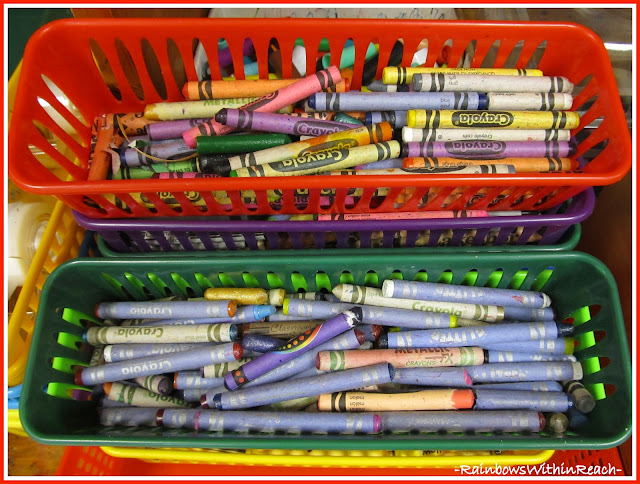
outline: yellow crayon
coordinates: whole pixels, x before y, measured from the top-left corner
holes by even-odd
[[[408,110],[407,115],[407,126],[417,128],[490,128],[513,129],[573,129],[579,126],[580,118],[578,112],[558,111],[469,111],[447,110]]]
[[[267,291],[261,288],[209,288],[203,293],[206,300],[235,300],[238,304],[249,305],[264,305],[268,303],[269,297]]]
[[[473,74],[496,75],[529,76],[543,76],[542,71],[537,69],[517,69],[495,68],[451,68],[447,67],[441,68],[413,67],[384,67],[382,74],[382,80],[384,84],[410,84],[414,74],[432,73],[445,74]]]

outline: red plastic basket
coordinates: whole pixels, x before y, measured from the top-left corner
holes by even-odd
[[[600,38],[588,29],[575,24],[351,19],[74,19],[55,21],[36,32],[26,47],[22,74],[15,105],[9,143],[9,176],[26,191],[55,195],[79,212],[94,218],[295,213],[341,213],[440,210],[455,188],[460,195],[446,209],[542,210],[555,206],[591,186],[604,186],[620,180],[631,167],[630,136],[607,52]],[[250,179],[196,179],[87,181],[92,121],[99,114],[118,112],[141,112],[148,103],[182,100],[181,88],[186,80],[197,80],[193,57],[194,47],[199,40],[207,52],[210,66],[217,66],[217,40],[225,38],[231,49],[237,78],[243,78],[242,48],[245,38],[251,38],[257,55],[260,78],[268,75],[268,45],[274,37],[281,49],[283,78],[292,77],[292,51],[297,38],[303,39],[307,51],[307,72],[313,72],[320,40],[328,38],[333,59],[338,58],[346,40],[352,39],[356,49],[352,89],[359,89],[368,43],[379,43],[378,79],[398,38],[404,41],[402,66],[408,66],[419,43],[427,38],[429,47],[426,65],[433,65],[446,42],[453,41],[448,56],[449,65],[457,66],[465,51],[473,51],[471,66],[496,67],[539,68],[547,75],[564,75],[577,86],[574,106],[583,111],[580,126],[572,132],[579,142],[575,157],[584,157],[587,162],[582,173],[505,174],[501,175],[424,175],[336,177],[315,176]],[[48,86],[50,80],[64,93],[83,117],[81,121],[65,107]],[[42,134],[42,126],[52,132],[57,143],[67,145],[75,155],[74,161],[64,156]],[[53,108],[76,132],[69,136],[50,115]],[[295,203],[295,189],[309,190],[304,208]],[[349,206],[348,193],[353,188],[362,188],[357,204]],[[50,164],[43,164],[32,154],[39,149],[51,157]],[[271,189],[282,194],[280,207],[270,205]],[[321,194],[334,193],[331,206],[321,206]],[[222,206],[212,191],[225,191],[229,199]],[[373,197],[378,187],[386,188],[383,201]],[[129,207],[128,211],[114,204],[116,196]],[[251,204],[245,201],[246,190],[253,190]],[[212,77],[219,80],[221,73],[212,68]],[[395,206],[399,196],[404,197],[401,206]],[[141,195],[148,200],[147,204],[139,202]],[[438,193],[424,200],[426,193]],[[111,87],[104,80],[112,77]]]

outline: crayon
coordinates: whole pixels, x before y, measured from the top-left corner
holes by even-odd
[[[95,366],[103,364],[106,362],[105,353],[106,345],[95,345],[88,366]]]
[[[146,128],[149,140],[154,141],[162,140],[181,139],[182,132],[198,125],[207,120],[207,118],[197,118],[193,119],[184,119],[169,121],[160,121],[149,124]]]
[[[484,347],[485,345],[498,343],[556,338],[563,329],[562,325],[552,322],[494,324],[489,326],[407,331],[382,335],[379,340],[380,347],[397,348],[476,346]]]
[[[130,167],[141,166],[147,165],[158,161],[162,162],[183,161],[187,158],[196,153],[196,150],[187,146],[181,139],[164,143],[150,145],[140,148],[131,148],[125,149],[122,158],[125,164]]]
[[[417,432],[539,432],[547,425],[543,414],[535,411],[526,410],[504,411],[493,411],[469,410],[453,411],[396,412],[380,412],[382,431],[386,433],[418,431]]]
[[[314,137],[353,129],[353,125],[348,123],[318,119],[306,118],[291,115],[270,113],[253,112],[235,109],[224,109],[216,114],[215,118],[217,122],[223,125],[245,130],[266,131],[272,133],[280,133],[298,136],[310,136]],[[246,149],[245,152],[256,151],[265,148]]]
[[[483,344],[482,347],[489,350],[495,350],[521,352],[536,353],[544,353],[572,355],[575,348],[575,339],[568,337],[558,337],[560,338],[533,340],[535,341],[518,341],[498,343],[491,343]]]
[[[475,404],[474,409],[480,410],[528,409],[543,412],[563,412],[567,411],[571,403],[569,398],[564,392],[545,392],[535,391],[483,389],[474,387],[475,398]]]
[[[359,305],[363,312],[363,324],[376,324],[384,326],[398,326],[407,328],[424,329],[447,328],[455,327],[457,319],[455,315],[444,313],[438,313],[369,305]],[[354,306],[350,303],[333,303],[322,301],[285,300],[283,304],[283,312],[288,317],[318,319],[329,318],[348,308]]]
[[[396,158],[400,155],[401,147],[399,142],[392,140],[391,141],[342,149],[332,149],[328,151],[307,154],[292,159],[242,168],[231,172],[231,176],[244,177],[289,176],[310,175],[348,168],[358,165],[391,158]]]
[[[450,93],[391,92],[381,93],[360,93],[356,92],[340,93],[323,93],[314,93],[309,98],[309,105],[311,109],[323,111],[405,111],[418,109],[429,110],[482,110],[487,109],[487,96],[476,92]]]
[[[243,98],[225,99],[215,99],[196,101],[190,101],[172,102],[149,104],[145,107],[144,114],[147,119],[159,121],[177,120],[203,118],[208,120],[212,117],[221,109],[226,107],[235,108],[243,106],[256,100],[258,98],[248,97]]]
[[[425,390],[408,393],[380,394],[363,392],[340,392],[320,395],[318,401],[318,410],[322,411],[341,412],[418,411],[441,410],[470,409],[474,406],[474,392],[470,390],[437,389],[439,390]]]
[[[268,295],[269,300],[268,303],[275,306],[282,306],[284,300],[286,296],[286,292],[283,288],[273,289],[269,290]]]
[[[474,387],[507,390],[525,390],[532,391],[555,392],[559,392],[563,391],[560,383],[556,381],[547,381],[519,382],[495,383],[486,383],[478,385],[474,385]]]
[[[492,68],[452,68],[448,67],[444,68],[412,67],[384,67],[382,73],[382,80],[384,84],[406,84],[411,83],[414,75],[430,73],[439,74],[471,74],[521,76],[543,76],[542,71],[535,69],[514,69]]]
[[[324,293],[320,292],[303,292],[305,293],[300,293],[286,294],[286,298],[289,299],[316,300],[319,301],[324,301]]]
[[[393,379],[393,383],[408,385],[445,387],[470,387],[473,383],[466,368],[462,367],[438,367],[434,368],[399,368],[395,370],[395,374]]]
[[[371,342],[375,342],[379,337],[381,333],[382,335],[383,330],[382,326],[378,325],[366,324],[360,324],[355,327],[359,330],[364,334],[365,341]]]
[[[407,113],[407,126],[417,128],[491,128],[514,129],[547,129],[570,130],[579,127],[580,117],[577,112],[567,111],[480,111],[466,110],[468,111],[411,109]]]
[[[201,410],[194,419],[194,428],[203,431],[231,431],[235,432],[288,433],[298,434],[303,433],[340,434],[377,434],[380,430],[380,417],[372,413],[365,413],[357,415],[335,414],[324,415],[322,419],[311,419],[304,413],[300,412],[230,411]]]
[[[260,406],[298,398],[348,390],[381,383],[389,383],[393,378],[394,370],[391,365],[384,363],[376,365],[337,372],[326,373],[317,376],[296,379],[294,383],[287,385],[280,382],[271,383],[249,388],[244,388],[223,393],[214,393],[210,390],[201,398],[201,407],[206,408],[212,408],[220,410],[235,410]]]
[[[256,408],[257,410],[266,411],[284,411],[307,410],[310,408],[317,407],[318,396],[311,396],[309,397],[304,397],[285,401],[281,402],[277,402],[269,405],[264,405]]]
[[[118,382],[107,382],[102,385],[107,399],[125,403],[132,406],[141,407],[180,407],[191,406],[187,402],[171,396],[158,394],[142,388],[130,385],[126,385]]]
[[[102,426],[127,426],[131,427],[146,426],[156,426],[156,415],[159,409],[158,407],[113,407],[109,408],[102,408],[98,409],[99,421]]]
[[[144,179],[157,178],[154,175],[169,173],[201,173],[208,169],[206,165],[208,162],[204,163],[198,158],[181,161],[176,161],[169,163],[150,163],[137,167],[130,167],[121,165],[117,172],[112,174],[112,179],[116,180],[135,179]],[[208,173],[209,177],[217,177],[217,175],[212,176]]]
[[[366,112],[365,117],[365,124],[374,124],[384,122],[389,122],[393,127],[397,129],[402,128],[406,125],[406,121],[407,111],[395,110],[391,111],[382,111],[374,112],[376,111]]]
[[[197,150],[198,154],[234,154],[240,152],[251,152],[280,146],[291,143],[292,139],[286,134],[276,133],[260,133],[258,134],[239,134],[219,136],[199,136],[196,140]]]
[[[562,383],[563,391],[567,393],[571,398],[576,409],[585,414],[590,413],[596,407],[596,401],[589,391],[578,381],[563,381]]]
[[[236,342],[221,345],[209,346],[163,355],[153,356],[106,364],[100,366],[83,368],[75,373],[75,382],[79,385],[93,385],[146,376],[200,368],[205,365],[227,361],[239,360],[242,356],[242,346]]]
[[[155,393],[163,395],[170,395],[172,392],[172,384],[171,380],[167,377],[163,375],[150,375],[152,376],[141,377],[135,378],[134,381],[143,388]]]
[[[460,167],[474,165],[507,164],[514,167],[518,173],[531,172],[560,171],[572,170],[577,168],[578,162],[569,158],[508,158],[497,160],[492,160],[480,158],[476,159],[465,159],[461,156],[457,157],[428,158],[422,157],[407,157],[403,159],[402,167],[408,169]],[[477,142],[452,142],[464,144]],[[491,143],[506,143],[504,142],[488,142]],[[479,143],[488,143],[486,142],[478,142]],[[413,143],[406,143],[408,145]]]
[[[484,210],[463,210],[461,211],[435,211],[413,212],[398,212],[350,214],[322,214],[314,215],[311,220],[317,220],[321,221],[330,220],[344,220],[348,221],[361,220],[404,220],[425,219],[458,218],[489,217],[491,213]]]
[[[567,78],[560,76],[522,76],[496,75],[470,74],[415,73],[412,77],[411,85],[416,92],[427,92],[476,91],[485,93],[492,92],[531,93],[572,93],[574,86]]]
[[[155,301],[141,302],[137,301],[129,302],[111,302],[99,303],[95,309],[95,315],[100,318],[105,319],[111,318],[122,319],[141,317],[149,317],[153,316],[159,319],[164,319],[168,317],[180,318],[199,317],[212,317],[233,316],[236,312],[237,306],[235,301],[167,301],[161,302]]]
[[[551,298],[543,292],[508,289],[491,288],[450,284],[410,281],[387,279],[382,283],[382,296],[388,297],[448,301],[452,302],[459,301],[471,302],[479,304],[491,304],[501,306],[516,306],[528,308],[548,308],[551,304]]]
[[[135,326],[139,327],[152,326],[178,326],[187,325],[210,324],[214,324],[222,322],[229,322],[233,319],[228,317],[226,318],[187,318],[165,319],[161,320],[155,319],[142,319],[136,324],[123,324],[120,326]],[[237,311],[236,316],[241,312]],[[135,320],[124,320],[127,321],[137,321]]]
[[[173,384],[173,388],[180,390],[191,389],[195,388],[206,389],[216,387],[222,385],[224,381],[223,377],[213,378],[206,378],[201,376],[201,371],[197,370],[193,370],[189,371],[179,371],[174,374]]]
[[[570,141],[571,134],[569,130],[555,130],[517,129],[519,130],[494,128],[489,129],[481,128],[440,128],[436,129],[432,128],[414,128],[403,125],[401,134],[403,142],[430,142],[469,141],[477,140],[488,141]]]
[[[189,388],[182,390],[177,390],[176,393],[178,395],[186,402],[199,404],[202,395],[209,389],[207,388]],[[220,392],[227,391],[223,385],[219,385],[221,386],[215,387],[219,393]]]
[[[487,159],[524,158],[565,158],[573,154],[574,149],[568,142],[548,141],[476,141],[434,142],[427,142],[423,143],[409,142],[403,146],[403,157],[418,157]]]
[[[256,334],[249,334],[243,336],[241,343],[243,347],[243,349],[253,351],[260,353],[264,353],[275,350],[285,344],[286,340],[266,335]]]
[[[122,134],[129,136],[145,135],[149,126],[157,121],[149,119],[144,116],[144,113],[138,112],[132,113],[117,113],[107,114],[107,122],[113,126],[118,127]]]
[[[334,65],[327,69],[313,74],[297,81],[297,82],[261,97],[252,102],[239,106],[226,106],[229,107],[237,107],[247,111],[273,112],[299,101],[307,97],[313,93],[334,85],[342,80],[339,70]],[[189,146],[195,146],[195,138],[201,135],[218,135],[227,134],[233,131],[233,128],[223,126],[212,119],[206,123],[202,124],[183,133],[183,138]]]
[[[252,387],[280,381],[317,375],[321,373],[315,369],[315,363],[318,352],[323,351],[350,349],[354,349],[360,347],[364,342],[364,334],[357,329],[353,329],[335,337],[311,350],[302,354],[247,383],[244,388]]]
[[[530,110],[551,111],[560,111],[571,110],[573,103],[573,96],[568,93],[524,93],[520,92],[516,93],[508,92],[488,92],[487,97],[489,110],[526,111]]]
[[[340,113],[335,113],[333,117],[333,121],[347,124],[356,125],[373,124],[377,123],[366,123],[345,113],[338,112]]]
[[[501,164],[495,164],[471,165],[451,167],[442,167],[414,169],[397,168],[382,170],[352,170],[332,171],[329,175],[352,175],[356,176],[369,175],[390,175],[394,176],[401,175],[419,175],[440,174],[444,173],[449,174],[471,174],[490,173],[494,174],[509,173],[516,173],[515,168],[511,165],[503,163],[509,163],[509,159],[504,159]]]
[[[588,423],[588,416],[581,412],[575,407],[570,407],[566,414],[569,420],[569,428],[575,431],[579,431],[584,430]]]
[[[174,409],[168,408],[166,409],[158,409],[155,416],[156,420],[156,425],[168,428],[194,428],[194,422],[201,411],[200,409]]]
[[[156,344],[124,344],[108,345],[104,347],[104,362],[109,363],[140,358],[148,356],[161,355],[194,349],[202,347],[202,343],[197,343],[193,344],[187,343],[182,344],[164,343]]]
[[[474,383],[493,383],[527,381],[545,381],[549,380],[558,381],[562,381],[570,379],[577,380],[582,379],[583,373],[581,364],[577,362],[528,362],[526,363],[488,363],[481,366],[475,366],[467,367],[467,370]]]
[[[240,330],[243,335],[254,334],[262,334],[275,337],[286,338],[291,338],[305,331],[315,328],[315,327],[322,322],[318,320],[311,320],[307,321],[270,322],[261,323],[261,322],[243,324],[240,329]]]
[[[374,92],[414,92],[412,85],[408,84],[385,84],[380,80],[376,80],[366,86],[368,90]]]
[[[345,311],[319,325],[315,329],[306,331],[298,336],[291,339],[284,345],[268,353],[263,354],[239,368],[228,373],[225,377],[225,386],[230,390],[237,389],[254,379],[306,352],[353,327],[362,321],[362,312],[360,308],[355,308],[350,311]]]
[[[309,140],[301,141],[280,147],[263,150],[229,158],[226,162],[220,162],[216,173],[225,176],[229,174],[231,170],[238,170],[244,168],[303,157],[309,154],[332,150],[339,150],[392,140],[393,132],[390,123],[381,123],[375,125],[358,127],[350,130],[320,136]]]
[[[354,168],[357,170],[371,170],[380,169],[403,168],[403,158],[394,158],[392,159],[388,159],[361,165],[358,165]]]
[[[546,353],[527,353],[507,351],[491,350],[487,350],[487,363],[509,363],[535,361],[577,361],[576,357],[572,355],[557,355]]]
[[[91,328],[85,333],[88,344],[121,344],[144,343],[223,343],[233,341],[239,332],[234,324],[205,324],[174,326],[163,326],[113,327]]]
[[[333,288],[333,292],[341,301],[356,304],[364,304],[414,310],[452,314],[458,317],[463,317],[493,322],[502,320],[504,318],[502,308],[497,306],[470,304],[456,302],[455,303],[394,298],[383,297],[381,289],[347,284],[339,284]]]
[[[201,376],[204,378],[223,378],[225,374],[232,370],[237,368],[251,360],[248,358],[241,358],[239,360],[219,363],[215,363],[210,365],[206,365],[201,368]],[[248,352],[243,352],[243,354]]]
[[[205,290],[204,295],[205,299],[210,300],[235,300],[238,304],[257,305],[264,305],[269,303],[269,295],[266,290],[259,288],[209,288]]]
[[[396,369],[402,368],[466,366],[483,364],[485,359],[484,351],[478,347],[462,347],[458,348],[410,348],[403,350],[386,349],[362,351],[358,350],[336,351],[325,351],[319,352],[316,361],[316,368],[321,371],[334,371],[366,366],[378,363],[385,362],[392,364]]]
[[[504,305],[504,316],[506,320],[519,321],[527,322],[528,321],[554,321],[555,317],[555,311],[550,307],[539,309],[522,307],[510,306]],[[570,325],[564,325],[566,330],[565,334],[570,334],[569,328],[574,328]]]
[[[563,413],[559,412],[555,412],[547,415],[546,414],[547,426],[550,430],[556,434],[562,434],[566,432],[569,427],[569,420],[567,416]]]
[[[218,81],[211,80],[199,81],[188,81],[183,87],[182,91],[185,99],[190,100],[222,99],[229,98],[241,98],[245,97],[254,98],[261,97],[288,86],[298,81],[300,79],[272,79],[238,80],[236,79],[231,82],[222,80]],[[343,92],[348,91],[350,86],[348,86],[344,79],[334,85],[335,92]]]

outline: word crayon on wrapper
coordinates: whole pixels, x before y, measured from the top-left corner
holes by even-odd
[[[277,337],[290,339],[292,337],[296,336],[305,331],[315,328],[315,327],[322,322],[318,320],[310,320],[306,321],[272,322],[260,322],[243,324],[240,330],[243,335],[254,334],[262,334]]]
[[[350,311],[346,311],[317,326],[314,330],[309,330],[290,340],[283,346],[260,356],[239,368],[225,375],[225,385],[230,391],[239,388],[250,381],[305,352],[352,328],[362,322],[362,310],[358,307]]]
[[[322,411],[341,412],[415,411],[443,410],[464,409],[471,409],[474,404],[474,392],[470,390],[439,390],[425,390],[408,393],[380,394],[361,392],[340,392],[320,395],[318,401],[318,410]]]
[[[452,74],[419,73],[413,75],[411,85],[416,92],[467,91],[492,92],[539,93],[572,93],[574,85],[567,78],[560,76],[519,76],[515,78],[513,76],[495,75],[469,74],[460,75]]]
[[[514,129],[557,129],[561,130],[574,129],[579,126],[580,118],[578,112],[564,111],[542,111],[538,112],[526,111],[467,111],[445,110],[418,110],[407,111],[407,126],[418,128],[491,128]]]
[[[423,143],[409,142],[403,147],[403,157],[439,157],[480,159],[527,158],[565,158],[573,154],[574,148],[569,142],[547,141],[457,141],[453,142],[427,142]]]
[[[569,141],[571,137],[570,129],[563,130],[509,129],[493,128],[489,130],[482,128],[416,128],[403,126],[401,133],[403,142],[425,142],[470,141],[476,140],[487,141]]]
[[[85,334],[86,340],[89,344],[115,344],[144,343],[223,343],[233,341],[238,335],[237,327],[233,324],[199,324],[193,325],[171,326],[99,327],[89,328]]]
[[[79,385],[93,385],[145,376],[162,374],[199,368],[209,364],[238,360],[242,357],[242,347],[237,342],[214,346],[204,345],[204,347],[164,355],[152,356],[85,368],[75,373],[75,382]]]
[[[476,92],[436,93],[403,92],[371,93],[364,93],[351,92],[347,93],[316,93],[309,97],[309,107],[319,111],[399,111],[414,109],[427,109],[442,110],[446,109],[481,110],[487,109],[487,96]]]
[[[342,80],[339,69],[335,66],[332,66],[327,69],[313,74],[297,81],[297,82],[259,98],[252,102],[238,107],[246,111],[273,112],[299,101],[314,93],[322,90],[334,85]],[[183,133],[183,138],[189,146],[195,146],[196,143],[195,138],[202,135],[216,135],[227,134],[235,130],[230,127],[224,126],[212,119],[206,123],[202,124]]]
[[[108,302],[100,303],[96,306],[95,311],[96,316],[103,319],[115,318],[118,319],[124,319],[140,317],[154,317],[157,319],[164,319],[170,317],[178,318],[201,317],[213,317],[234,316],[237,309],[237,304],[233,301],[230,300],[226,301],[170,301],[160,302],[156,301],[138,302]]]
[[[382,80],[384,84],[406,84],[411,83],[414,74],[432,73],[439,74],[472,74],[495,75],[524,76],[543,76],[542,71],[535,69],[517,69],[495,68],[452,68],[448,67],[444,68],[410,67],[384,67],[382,73]]]

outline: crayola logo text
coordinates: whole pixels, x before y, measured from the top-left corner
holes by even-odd
[[[273,168],[282,172],[297,171],[303,165],[308,165],[309,168],[319,167],[336,163],[345,158],[348,154],[348,150],[333,150],[316,153],[312,153],[292,159],[282,161],[277,164],[274,164]]]
[[[452,122],[454,126],[469,127],[503,127],[511,125],[514,120],[514,116],[508,112],[473,112],[457,111],[452,114]]]
[[[445,148],[448,153],[453,154],[481,155],[492,154],[499,154],[505,151],[506,145],[504,141],[455,141],[453,142],[445,142]]]

